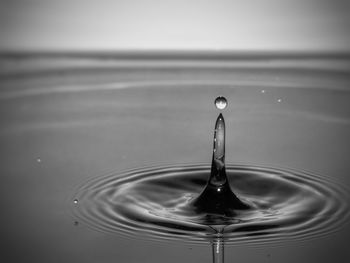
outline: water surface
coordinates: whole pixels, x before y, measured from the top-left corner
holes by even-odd
[[[184,235],[184,240],[163,230],[170,242],[159,242],[158,238],[144,238],[134,228],[122,232],[126,228],[114,227],[119,221],[102,221],[114,212],[106,206],[97,207],[110,213],[102,218],[91,216],[97,203],[87,206],[85,201],[114,197],[113,192],[105,192],[101,195],[76,196],[81,186],[96,186],[93,182],[108,182],[103,186],[127,187],[119,182],[133,170],[141,171],[131,192],[142,184],[153,188],[196,194],[207,178],[201,179],[211,162],[212,132],[213,124],[218,112],[213,106],[213,98],[222,95],[228,99],[229,105],[224,112],[226,123],[226,159],[231,180],[240,182],[243,167],[249,167],[255,173],[245,173],[256,185],[267,183],[266,188],[256,187],[252,195],[263,203],[274,199],[258,198],[262,195],[274,196],[280,192],[274,188],[268,175],[288,183],[282,194],[303,190],[306,196],[320,196],[316,203],[328,196],[334,210],[323,213],[320,222],[303,225],[299,229],[273,228],[271,235],[246,236],[251,230],[242,230],[240,238],[229,237],[225,251],[226,261],[249,262],[347,262],[350,258],[347,246],[350,236],[350,229],[344,208],[350,182],[348,174],[349,168],[350,101],[348,60],[338,58],[280,58],[195,60],[195,58],[171,60],[141,61],[114,58],[110,61],[89,59],[89,64],[86,60],[54,58],[10,58],[2,59],[1,74],[0,114],[1,122],[0,136],[2,160],[0,186],[3,197],[1,229],[7,262],[33,261],[38,262],[211,262],[211,241],[202,237],[197,223],[193,235]],[[199,163],[200,172],[189,175],[176,172],[167,174],[161,179],[150,176],[144,181],[140,181],[147,166],[162,170],[174,167],[190,167]],[[232,183],[232,187],[245,198],[252,200],[244,185]],[[270,219],[285,207],[269,211],[267,205],[266,216]],[[190,190],[181,184],[191,179],[197,179]],[[171,186],[163,186],[162,180],[174,182]],[[121,195],[122,198],[137,198],[143,196]],[[156,212],[158,199],[155,195],[153,202]],[[311,213],[317,212],[317,205],[312,205]],[[169,202],[168,209],[178,208]],[[187,210],[183,217],[192,218]],[[302,206],[294,206],[305,214]]]

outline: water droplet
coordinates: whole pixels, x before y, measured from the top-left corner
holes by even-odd
[[[261,90],[261,93],[265,93],[265,90]]]
[[[282,99],[281,99],[276,100],[280,103],[281,101],[282,103]]]
[[[39,158],[37,158],[37,162],[40,163],[41,161],[41,159]]]
[[[78,204],[78,200],[76,199],[74,199],[73,203],[76,204]]]
[[[215,99],[215,104],[216,108],[221,110],[225,109],[228,103],[226,98],[222,96],[220,96]]]

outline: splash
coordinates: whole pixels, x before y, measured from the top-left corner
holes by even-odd
[[[248,165],[231,165],[225,163],[225,121],[221,112],[215,123],[211,166],[200,164],[151,167],[99,177],[82,185],[74,195],[73,212],[79,222],[99,231],[134,237],[161,241],[168,240],[179,240],[197,243],[212,242],[213,262],[224,262],[224,244],[251,245],[264,245],[279,244],[288,240],[297,242],[337,231],[347,220],[349,216],[348,203],[343,201],[349,199],[348,191],[342,185],[324,177],[298,171]],[[227,106],[227,100],[223,97],[218,97],[215,101],[215,105],[220,111]],[[287,238],[285,233],[289,233]]]
[[[215,124],[213,144],[213,153],[210,176],[204,190],[193,202],[193,206],[196,208],[197,212],[204,212],[215,215],[234,216],[237,214],[236,210],[245,210],[250,208],[249,205],[240,200],[234,193],[231,188],[227,177],[225,165],[225,123],[223,115],[220,112]]]

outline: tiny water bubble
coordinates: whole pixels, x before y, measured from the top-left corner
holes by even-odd
[[[74,199],[73,202],[74,204],[78,204],[78,199]]]
[[[220,96],[216,98],[215,101],[215,105],[217,109],[222,110],[226,108],[228,103],[226,98],[222,96]]]
[[[37,162],[40,163],[41,161],[41,159],[39,158],[37,158]]]

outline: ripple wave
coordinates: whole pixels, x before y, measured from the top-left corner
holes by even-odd
[[[223,238],[226,244],[239,245],[263,245],[288,241],[301,241],[326,235],[338,230],[343,226],[349,216],[347,200],[349,200],[349,191],[340,184],[328,178],[304,172],[298,171],[246,165],[226,165],[227,173],[232,189],[241,199],[250,204],[251,209],[237,212],[235,216],[231,217],[195,212],[191,204],[192,200],[200,194],[204,187],[210,173],[210,165],[192,165],[153,167],[128,171],[121,174],[113,174],[93,179],[83,184],[75,193],[74,198],[79,200],[79,205],[72,204],[72,211],[76,219],[92,228],[104,232],[142,239],[169,241],[178,240],[194,243],[206,243],[219,236]]]

